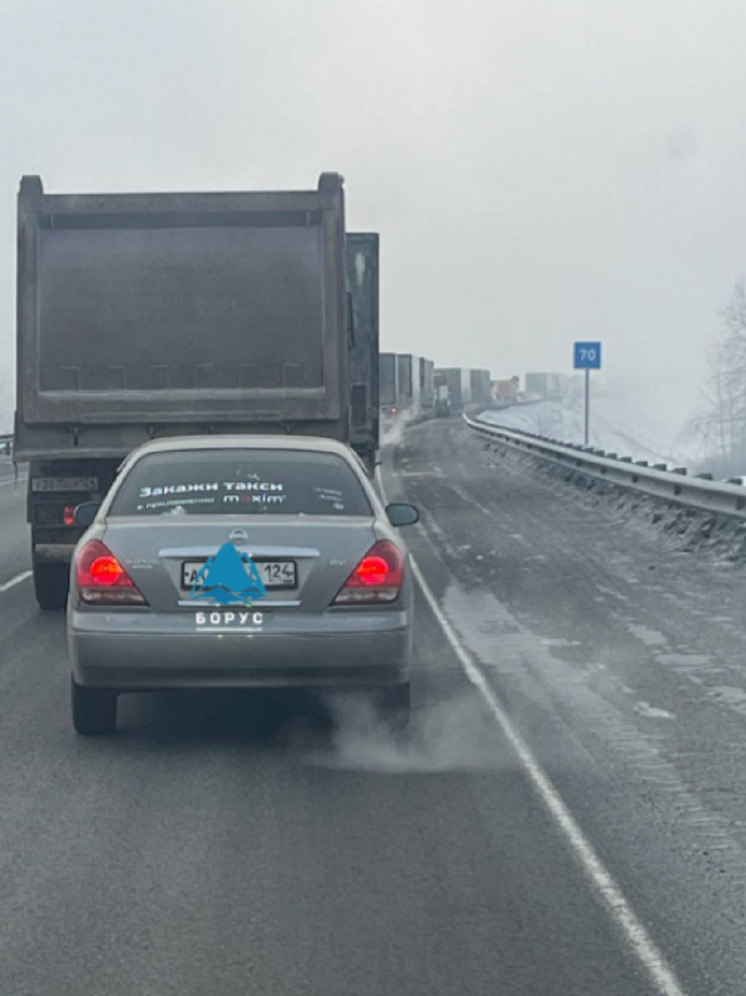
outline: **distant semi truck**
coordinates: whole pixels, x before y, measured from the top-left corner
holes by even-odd
[[[412,354],[397,354],[397,405],[400,414],[404,414],[410,420],[415,421],[421,417],[421,398],[420,357]]]
[[[436,417],[448,417],[451,413],[451,409],[448,384],[445,378],[436,373],[434,381],[434,413]]]
[[[470,371],[466,368],[435,368],[435,376],[440,382],[447,385],[451,413],[460,413],[471,403],[471,380]]]
[[[511,378],[497,379],[492,381],[491,390],[493,400],[498,403],[509,403],[517,400],[520,392],[520,380],[518,376],[514,376]]]
[[[435,397],[434,382],[434,362],[421,356],[419,362],[420,384],[420,404],[422,417],[426,418],[431,416],[434,412]]]
[[[527,395],[547,399],[560,399],[566,395],[570,380],[567,374],[555,373],[542,373],[533,372],[525,374],[525,391]]]
[[[491,382],[491,375],[489,370],[485,369],[469,369],[470,385],[470,405],[475,406],[483,405],[487,406],[492,403]]]
[[[432,416],[434,409],[434,364],[432,360],[412,354],[381,353],[379,363],[379,400],[382,415],[389,421],[393,418],[409,421],[418,421]]]
[[[378,243],[375,235],[352,235],[346,242],[343,181],[337,173],[324,173],[315,191],[285,192],[80,195],[45,195],[39,176],[23,177],[18,204],[17,404],[13,458],[29,465],[28,506],[36,596],[41,608],[60,608],[66,603],[70,555],[83,529],[75,523],[74,507],[85,501],[103,498],[120,462],[135,446],[154,437],[212,433],[280,432],[328,436],[353,445],[372,469],[378,438]]]
[[[395,413],[398,403],[398,378],[397,357],[396,353],[384,352],[379,355],[379,404],[382,412],[388,414]]]

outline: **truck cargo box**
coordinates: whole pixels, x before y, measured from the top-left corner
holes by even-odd
[[[472,405],[486,405],[490,404],[492,400],[491,389],[491,376],[489,371],[485,369],[470,369],[469,373],[470,377],[470,399]]]
[[[436,368],[434,373],[439,383],[445,383],[448,387],[448,395],[452,412],[461,412],[471,401],[471,381],[469,368]]]
[[[421,410],[423,415],[428,415],[432,414],[435,400],[434,379],[434,362],[421,356],[420,361],[420,398]]]
[[[395,407],[398,399],[397,380],[397,356],[393,353],[381,353],[379,359],[379,406],[388,408]]]
[[[317,190],[301,192],[78,195],[45,195],[39,177],[23,177],[19,199],[18,312],[16,458],[121,455],[152,435],[215,431],[295,431],[349,439],[344,204],[341,176],[323,173]]]
[[[405,411],[412,420],[420,417],[420,358],[412,354],[397,354],[397,403],[400,408]]]
[[[548,373],[528,372],[525,377],[525,389],[528,395],[548,399],[557,399],[562,397],[566,394],[569,381],[568,376],[558,373]]]
[[[350,442],[359,453],[370,456],[379,446],[379,236],[375,233],[348,233],[346,237],[347,257],[347,282],[352,310],[351,341],[349,356],[350,390]]]

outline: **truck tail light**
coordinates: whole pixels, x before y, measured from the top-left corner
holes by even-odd
[[[68,505],[63,507],[63,521],[65,526],[70,526],[75,524],[75,506]]]
[[[119,561],[100,540],[90,540],[78,553],[75,564],[77,584],[80,597],[83,602],[94,605],[147,605],[146,600]]]
[[[404,557],[400,550],[389,540],[381,540],[374,544],[360,561],[335,598],[333,604],[340,605],[387,603],[393,602],[399,597],[404,577]]]

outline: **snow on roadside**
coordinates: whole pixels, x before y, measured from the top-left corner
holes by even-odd
[[[590,509],[601,503],[610,508],[619,525],[641,530],[650,537],[661,537],[672,552],[706,554],[723,569],[746,564],[746,522],[738,518],[681,505],[663,498],[635,491],[608,481],[588,477],[579,471],[544,461],[529,453],[508,448],[492,452],[481,451],[487,466],[522,473],[530,473],[574,494],[575,499]]]
[[[594,397],[591,402],[590,445],[623,456],[675,465],[684,464],[696,458],[693,447],[666,438],[666,433],[656,433],[656,427],[640,413],[621,406],[610,398]],[[565,399],[524,404],[500,411],[486,411],[479,417],[504,427],[551,437],[570,443],[584,443],[584,405],[582,397]]]

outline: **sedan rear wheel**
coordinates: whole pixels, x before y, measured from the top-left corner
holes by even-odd
[[[71,677],[71,699],[73,724],[77,733],[84,735],[91,735],[110,734],[116,729],[117,694],[109,689],[90,688],[79,685]]]

